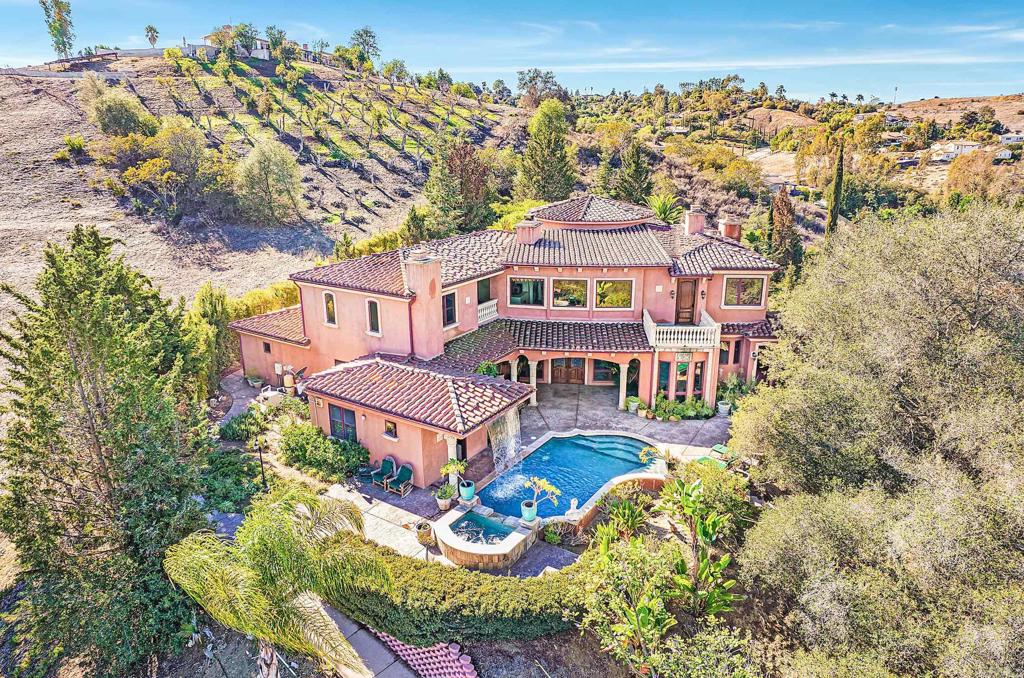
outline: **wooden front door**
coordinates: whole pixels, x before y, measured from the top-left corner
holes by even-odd
[[[696,280],[681,279],[677,282],[676,305],[676,324],[694,324],[695,312],[694,312],[696,292]]]
[[[581,358],[557,358],[551,360],[552,370],[552,383],[579,384],[584,384],[585,359]]]

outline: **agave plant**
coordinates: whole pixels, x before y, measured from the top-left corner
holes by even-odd
[[[654,212],[656,217],[660,220],[668,224],[678,223],[684,212],[683,208],[678,204],[677,197],[670,193],[660,193],[652,195],[647,198],[647,204]]]
[[[353,593],[356,583],[367,577],[386,584],[391,580],[383,561],[362,542],[362,515],[353,503],[322,497],[305,488],[286,484],[257,499],[231,542],[207,531],[196,532],[168,549],[163,566],[171,579],[221,624],[259,640],[258,676],[272,678],[278,676],[277,647],[317,658],[329,670],[359,669],[362,663],[320,601]]]

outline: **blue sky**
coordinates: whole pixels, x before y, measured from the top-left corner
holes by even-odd
[[[739,72],[751,87],[763,79],[772,89],[781,82],[793,96],[814,100],[830,91],[891,99],[897,86],[899,101],[933,96],[980,95],[1024,92],[1024,6],[1019,2],[874,1],[850,2],[690,2],[602,3],[517,1],[504,3],[427,1],[325,2],[228,2],[181,0],[71,0],[78,47],[102,42],[123,47],[147,46],[142,28],[152,22],[161,31],[160,47],[199,37],[217,24],[243,20],[282,27],[299,43],[324,38],[333,44],[345,42],[353,29],[367,23],[377,31],[385,58],[400,57],[417,73],[442,65],[460,80],[491,81],[499,76],[514,86],[516,69],[534,66],[554,70],[560,81],[571,89],[606,91],[612,88],[638,91],[660,82],[673,89],[679,82]],[[52,58],[36,0],[0,0],[0,65],[22,65]]]

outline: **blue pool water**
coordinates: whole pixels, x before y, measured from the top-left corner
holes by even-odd
[[[564,515],[569,509],[572,497],[578,499],[578,505],[582,506],[611,478],[647,467],[639,459],[639,451],[648,445],[643,441],[626,436],[599,435],[552,438],[479,492],[481,503],[504,515],[517,516],[521,514],[520,502],[533,497],[532,490],[525,489],[524,484],[531,476],[544,477],[562,492],[557,507],[546,501],[539,506],[538,514],[541,518]]]
[[[487,518],[471,512],[453,523],[451,529],[453,533],[469,542],[487,544],[497,544],[515,530],[495,520]]]

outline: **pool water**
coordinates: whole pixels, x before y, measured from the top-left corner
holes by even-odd
[[[475,513],[467,513],[466,515],[453,523],[451,529],[453,533],[463,539],[472,543],[487,544],[498,544],[515,530],[497,521],[479,515]]]
[[[504,515],[517,516],[521,514],[521,502],[532,497],[534,493],[523,485],[532,476],[545,478],[561,491],[557,507],[545,500],[538,508],[538,516],[545,517],[562,516],[570,509],[570,499],[577,498],[580,508],[611,478],[643,469],[648,465],[639,460],[639,451],[649,445],[638,439],[626,436],[603,435],[553,438],[480,490],[479,495],[483,504]]]

